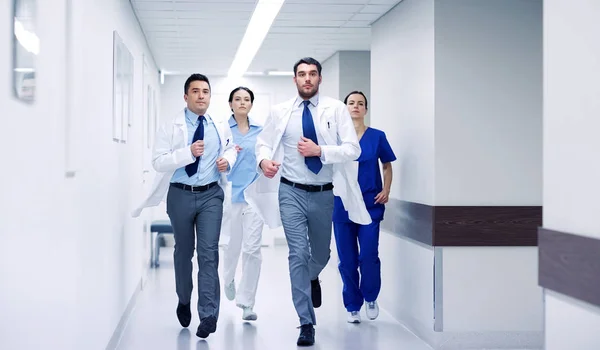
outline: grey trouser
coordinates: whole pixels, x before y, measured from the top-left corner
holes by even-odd
[[[167,210],[174,232],[175,245],[174,256],[174,263],[176,286],[176,292],[180,303],[185,304],[190,303],[193,286],[192,277],[192,260],[195,245],[197,250],[198,272],[198,313],[201,320],[209,316],[218,318],[220,301],[220,286],[218,272],[219,255],[218,248],[223,209],[224,193],[220,186],[215,186],[205,191],[199,192],[194,192],[170,186],[167,197]]]
[[[309,192],[284,184],[280,184],[279,199],[281,218],[289,250],[289,268],[293,301],[301,325],[308,324],[316,325],[316,319],[311,297],[311,280],[317,279],[320,273],[329,261],[330,255],[330,246],[332,230],[332,217],[334,198],[333,191]]]

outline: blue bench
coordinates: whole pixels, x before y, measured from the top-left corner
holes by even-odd
[[[151,233],[151,261],[150,263],[152,268],[159,267],[160,237],[165,234],[173,234],[174,232],[171,224],[169,220],[157,220],[152,222],[150,227]]]

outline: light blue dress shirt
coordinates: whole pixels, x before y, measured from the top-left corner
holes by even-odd
[[[192,186],[203,186],[219,180],[220,176],[216,163],[216,161],[219,155],[221,146],[219,135],[212,119],[207,113],[203,119],[204,129],[204,152],[200,159],[198,172],[191,177],[188,176],[184,167],[177,169],[171,179],[171,183],[180,183]],[[185,113],[188,136],[188,146],[191,146],[194,134],[198,126],[198,116],[186,108]]]
[[[238,130],[236,119],[232,116],[229,121],[229,123],[235,144],[243,149],[239,152],[235,163],[228,176],[228,181],[232,182],[232,203],[245,203],[244,190],[258,177],[255,150],[256,141],[258,134],[262,131],[262,127],[255,123],[249,117],[249,129],[247,133],[243,134]]]

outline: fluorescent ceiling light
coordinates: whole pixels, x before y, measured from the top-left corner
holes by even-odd
[[[35,69],[33,68],[14,68],[14,71],[17,72],[24,73],[35,72]]]
[[[165,75],[177,75],[182,74],[178,71],[173,71],[161,70],[161,72]]]
[[[238,77],[244,74],[253,60],[264,39],[281,8],[285,0],[259,0],[256,6],[245,33],[239,46],[232,64],[228,72],[228,76]]]
[[[273,76],[294,76],[294,72],[292,71],[270,71],[269,70],[268,75]]]
[[[25,29],[25,27],[19,20],[15,19],[14,22],[14,34],[18,41],[23,47],[27,51],[36,55],[39,54],[40,41],[36,34]]]

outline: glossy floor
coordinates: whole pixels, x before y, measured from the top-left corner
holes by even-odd
[[[135,308],[126,326],[118,347],[119,350],[151,350],[155,349],[196,350],[204,349],[219,350],[274,350],[297,349],[296,342],[299,333],[297,317],[292,303],[287,264],[287,247],[276,247],[263,249],[263,263],[255,310],[258,315],[258,321],[246,322],[241,319],[242,311],[226,298],[222,291],[221,308],[217,331],[205,340],[198,338],[195,334],[199,322],[197,314],[193,312],[193,319],[189,329],[182,329],[177,320],[175,313],[177,302],[175,293],[172,256],[172,248],[161,248],[161,267],[152,271],[143,291],[139,294]],[[333,256],[328,266],[320,276],[323,294],[323,305],[317,310],[316,344],[308,349],[339,350],[367,349],[372,350],[425,350],[432,349],[401,325],[390,317],[383,307],[378,319],[374,321],[367,320],[363,309],[362,314],[363,322],[359,325],[346,323],[346,312],[341,301],[341,281],[334,262],[337,259]]]

